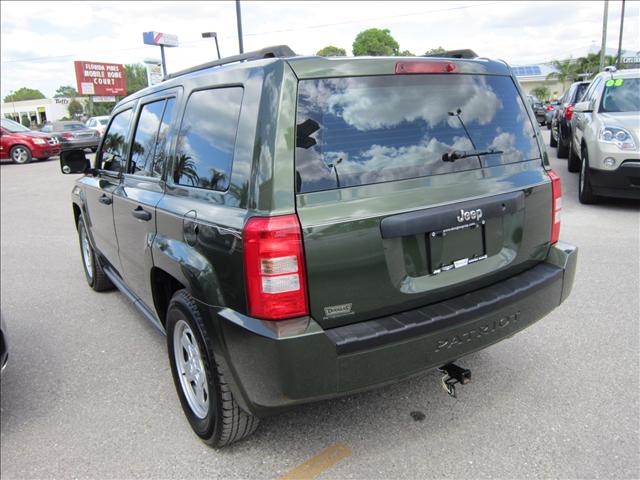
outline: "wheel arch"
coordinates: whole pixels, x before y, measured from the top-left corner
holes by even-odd
[[[172,275],[159,267],[153,266],[150,272],[150,278],[153,301],[157,316],[163,327],[166,327],[166,313],[172,296],[178,291],[187,288],[184,284]]]

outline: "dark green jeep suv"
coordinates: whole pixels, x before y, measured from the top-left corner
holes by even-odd
[[[578,250],[559,241],[561,198],[559,178],[551,171],[534,115],[508,65],[485,59],[431,58],[328,58],[295,56],[287,47],[277,47],[204,64],[176,74],[121,101],[115,109],[92,166],[81,152],[66,152],[60,162],[64,173],[85,173],[71,192],[86,279],[95,291],[118,287],[166,337],[173,377],[183,409],[194,431],[207,443],[220,448],[255,431],[259,417],[299,404],[330,398],[393,382],[439,366],[452,373],[452,361],[513,335],[548,314],[570,294]]]

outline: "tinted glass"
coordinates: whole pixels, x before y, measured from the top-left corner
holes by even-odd
[[[132,110],[130,109],[120,113],[115,116],[104,137],[102,145],[102,150],[98,162],[98,168],[105,170],[114,171],[118,172],[123,171],[125,164],[125,157],[128,140],[129,126],[132,115]]]
[[[188,100],[177,143],[174,177],[174,181],[178,184],[216,190],[226,190],[229,185],[234,147],[243,92],[241,87],[234,87],[194,92]]]
[[[576,103],[581,101],[582,98],[584,94],[587,90],[590,84],[588,83],[583,83],[578,85],[577,84],[575,99],[576,99]]]
[[[160,124],[165,103],[165,99],[143,105],[136,128],[134,139],[132,146],[131,159],[127,173],[142,175],[150,175],[152,167],[156,144],[156,139]]]
[[[510,77],[471,75],[397,75],[387,76],[310,80],[300,81],[297,118],[296,164],[299,191],[308,192],[440,174],[539,158],[540,154],[526,109]],[[494,150],[499,153],[458,159],[454,162],[443,162],[443,155],[456,150]]]
[[[86,128],[83,124],[79,123],[74,123],[70,124],[55,124],[54,126],[54,130],[57,131],[67,131],[82,130]]]
[[[157,139],[157,143],[154,158],[154,162],[152,176],[161,178],[164,166],[167,162],[169,155],[169,150],[174,137],[173,133],[173,129],[170,129],[173,109],[175,102],[175,98],[167,99]]]
[[[101,125],[107,125],[109,120],[108,118],[103,118],[105,119],[100,119],[99,122]]]
[[[600,112],[636,112],[640,111],[640,78],[629,78],[627,79],[611,79],[605,82],[605,88],[603,94]]]

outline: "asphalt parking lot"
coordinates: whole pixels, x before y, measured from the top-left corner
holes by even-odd
[[[1,307],[9,332],[10,362],[1,379],[1,478],[277,478],[338,443],[345,457],[322,471],[320,478],[640,478],[640,358],[639,354],[640,284],[640,207],[635,202],[611,200],[591,207],[577,203],[577,175],[567,173],[566,160],[555,159],[555,148],[548,151],[563,183],[562,240],[580,246],[580,255],[573,293],[563,305],[527,331],[458,362],[473,371],[473,382],[460,389],[457,401],[445,395],[438,384],[439,375],[433,371],[396,385],[350,397],[303,406],[282,415],[264,419],[258,431],[248,440],[221,451],[210,450],[191,432],[175,393],[165,350],[165,340],[119,292],[95,293],[85,284],[69,199],[74,177],[60,175],[57,159],[25,165],[1,164]]]

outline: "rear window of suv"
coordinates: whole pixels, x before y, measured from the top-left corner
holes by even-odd
[[[460,75],[407,75],[335,78],[300,81],[298,94],[296,144],[297,192],[302,193],[428,176],[536,159],[541,155],[534,135],[535,131],[522,100],[511,78],[506,76]],[[452,162],[443,161],[443,154],[471,150],[493,150],[500,153],[462,158]]]

